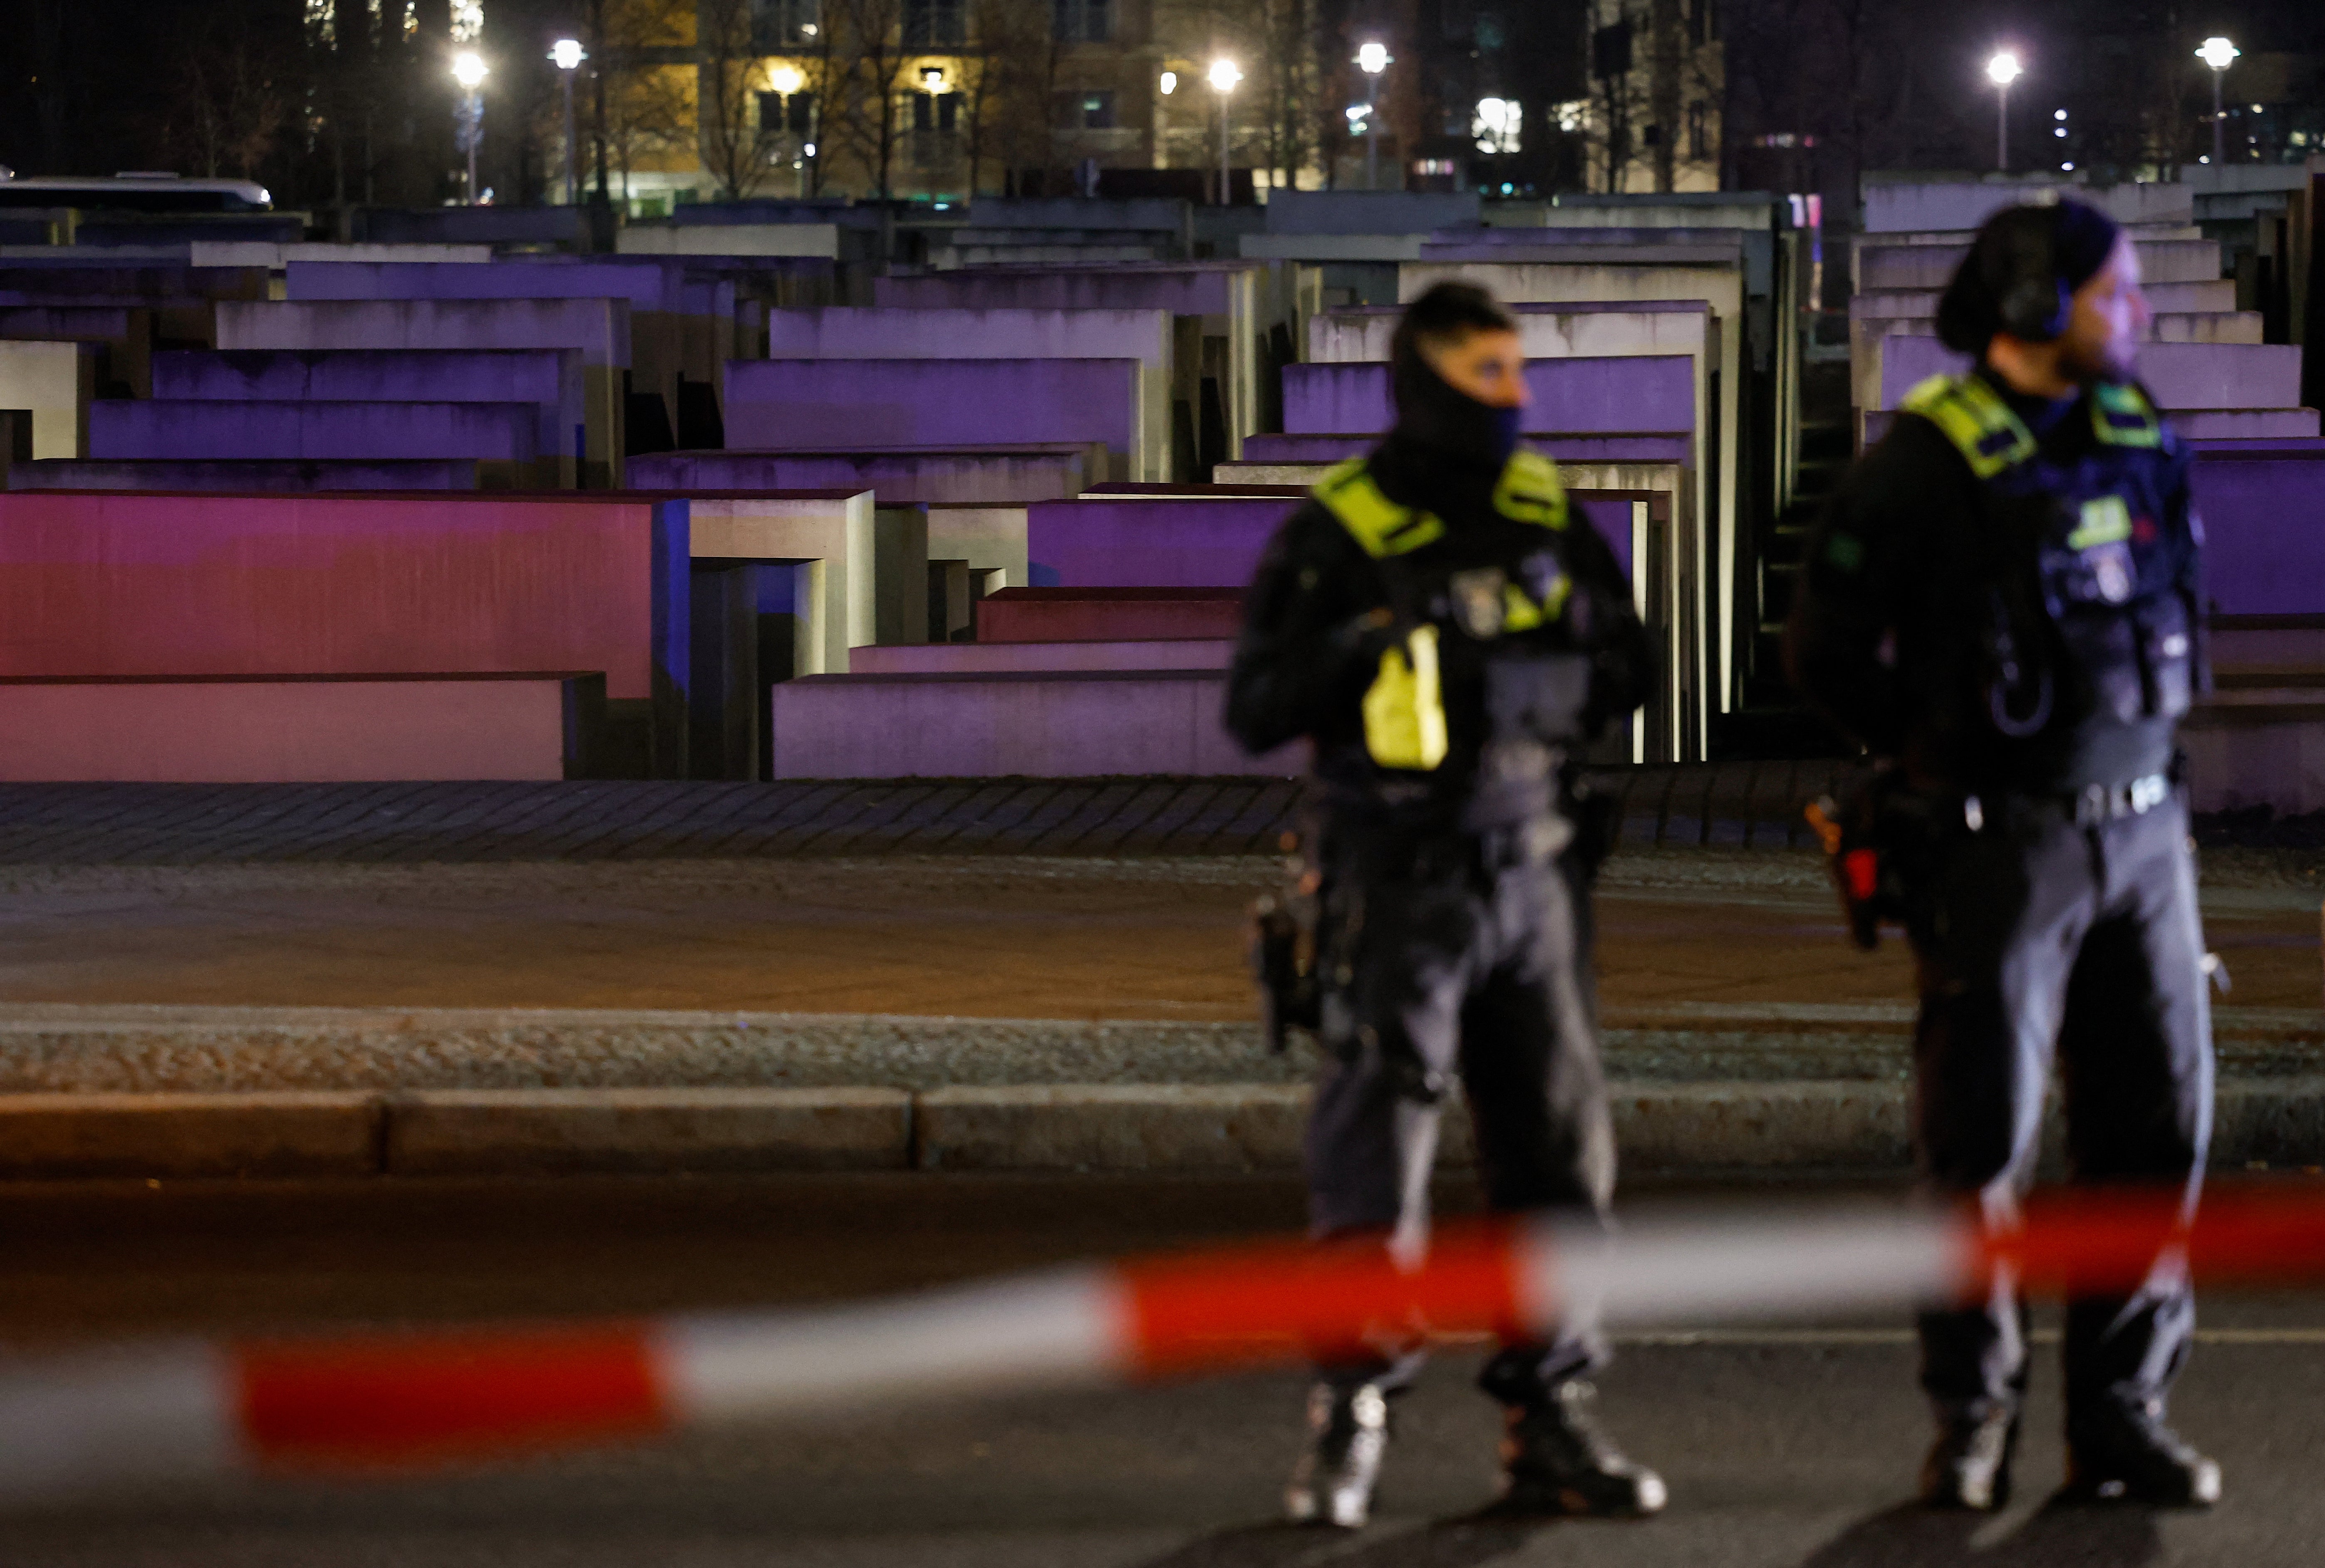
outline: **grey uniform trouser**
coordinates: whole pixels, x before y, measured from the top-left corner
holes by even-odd
[[[1915,1042],[1915,1140],[1924,1183],[1940,1194],[1977,1197],[1990,1220],[2008,1220],[2033,1174],[2046,1088],[2054,1060],[2061,1075],[2071,1174],[2076,1182],[2164,1183],[2183,1194],[2182,1215],[2193,1215],[2210,1131],[2214,1062],[2188,820],[2176,798],[2141,816],[2079,828],[2060,803],[2013,800],[1989,812],[1986,827],[1949,845],[1911,923],[1920,967],[1921,1014]],[[2136,1292],[2070,1302],[2063,1345],[2070,1416],[2100,1399],[2161,1400],[2185,1359],[2193,1331],[2193,1295],[2169,1229],[2159,1228],[2154,1266]],[[1980,1304],[1922,1316],[1922,1384],[1943,1415],[2015,1408],[2027,1378],[2024,1313],[2006,1279]]]
[[[1417,1246],[1427,1235],[1430,1180],[1444,1106],[1423,1096],[1459,1082],[1467,1096],[1487,1202],[1494,1211],[1568,1210],[1603,1226],[1612,1191],[1616,1162],[1590,987],[1587,893],[1570,861],[1519,848],[1463,842],[1381,857],[1358,856],[1329,869],[1328,911],[1347,978],[1327,990],[1323,1026],[1328,1053],[1307,1131],[1305,1159],[1313,1234],[1321,1239],[1359,1231],[1390,1231],[1394,1245]],[[1511,1343],[1490,1362],[1481,1383],[1505,1404],[1527,1404],[1606,1359],[1595,1323],[1571,1322],[1552,1341]],[[1417,1349],[1326,1369],[1329,1380],[1401,1386],[1420,1365]]]

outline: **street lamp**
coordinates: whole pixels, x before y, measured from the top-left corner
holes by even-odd
[[[2005,50],[1996,53],[1987,65],[1987,74],[1998,88],[1997,149],[1997,168],[2005,174],[2008,169],[2007,105],[2010,86],[2024,71],[2016,53]]]
[[[1366,116],[1366,132],[1367,144],[1366,190],[1377,190],[1377,90],[1380,76],[1391,60],[1385,44],[1376,41],[1362,43],[1356,61],[1367,79],[1367,99]]]
[[[1161,73],[1158,83],[1159,90],[1162,96],[1168,97],[1174,93],[1179,82],[1178,74],[1174,71],[1166,70]]]
[[[2207,39],[2195,53],[2213,72],[2212,162],[2215,168],[2225,162],[2224,134],[2223,82],[2226,71],[2241,52],[2228,38],[2214,36]]]
[[[549,56],[559,70],[562,86],[564,117],[564,156],[568,205],[579,205],[579,174],[573,84],[579,65],[588,57],[579,40],[568,38],[556,41]]]
[[[1218,97],[1220,107],[1220,168],[1219,205],[1229,205],[1229,137],[1230,132],[1229,104],[1232,92],[1242,79],[1242,73],[1231,60],[1222,58],[1213,60],[1208,71],[1208,81]]]
[[[464,145],[468,159],[467,199],[473,206],[477,200],[477,161],[483,108],[480,86],[490,71],[479,55],[472,51],[464,51],[454,58],[451,74],[466,92],[458,118],[459,141]]]

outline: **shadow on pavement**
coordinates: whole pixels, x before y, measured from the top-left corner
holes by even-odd
[[[2135,1568],[2160,1559],[2163,1545],[2151,1511],[2129,1506],[2081,1506],[2052,1498],[2010,1536],[1981,1548],[1972,1539],[1991,1519],[1975,1513],[1932,1511],[1913,1502],[1894,1507],[1858,1522],[1807,1559],[1802,1568]]]
[[[1477,1568],[1514,1554],[1554,1520],[1500,1518],[1486,1512],[1449,1518],[1367,1540],[1335,1531],[1283,1525],[1237,1527],[1190,1542],[1139,1568],[1292,1568],[1292,1564],[1313,1563],[1319,1568]]]

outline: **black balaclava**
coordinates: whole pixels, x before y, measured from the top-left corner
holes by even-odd
[[[1492,496],[1522,430],[1524,410],[1487,406],[1450,386],[1402,334],[1392,361],[1392,384],[1398,421],[1374,456],[1373,471],[1386,494],[1399,504],[1434,511],[1450,521],[1488,516],[1493,513]]]
[[[1438,375],[1414,343],[1401,341],[1392,365],[1393,393],[1398,419],[1393,433],[1405,442],[1428,450],[1441,462],[1476,464],[1497,477],[1519,442],[1524,410],[1487,405],[1457,390]]]

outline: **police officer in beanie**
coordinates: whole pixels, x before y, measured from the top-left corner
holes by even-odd
[[[1430,1177],[1443,1102],[1458,1079],[1467,1094],[1490,1207],[1501,1211],[1563,1209],[1602,1220],[1612,1193],[1614,1155],[1588,973],[1587,845],[1577,840],[1570,784],[1581,747],[1644,700],[1653,659],[1619,564],[1586,519],[1569,506],[1552,461],[1518,444],[1527,395],[1515,321],[1482,289],[1445,283],[1410,305],[1394,339],[1394,429],[1368,457],[1335,467],[1275,536],[1256,572],[1229,682],[1227,727],[1255,754],[1307,737],[1314,747],[1308,859],[1318,879],[1319,1037],[1327,1055],[1308,1130],[1305,1161],[1315,1237],[1416,1249],[1425,1243]],[[1661,1479],[1624,1459],[1593,1425],[1588,1375],[1607,1353],[1592,1324],[1575,1322],[1553,1341],[1507,1343],[1484,1369],[1481,1387],[1505,1407],[1503,1504],[1515,1510],[1645,1515],[1663,1503]],[[1417,1342],[1323,1369],[1310,1404],[1312,1444],[1286,1493],[1292,1518],[1352,1527],[1365,1523],[1388,1433],[1388,1405],[1420,1369]]]
[[[1914,1132],[1922,1179],[1934,1192],[1978,1201],[1990,1221],[2007,1222],[2032,1174],[2049,1073],[2061,1068],[2074,1180],[2167,1186],[2192,1218],[2209,1137],[2213,1059],[2188,815],[2176,779],[2176,725],[2208,682],[2200,571],[2201,527],[2190,505],[2189,457],[2133,374],[2149,318],[2135,247],[2097,209],[2065,201],[2004,209],[1983,227],[1939,306],[1940,335],[1974,367],[1915,387],[1889,433],[1848,473],[1811,543],[1788,642],[1795,683],[1880,763],[1902,828],[1884,850],[1907,861],[1900,905],[1919,965]],[[2070,1495],[2203,1506],[2218,1498],[2220,1472],[2164,1424],[2165,1396],[2191,1347],[2194,1306],[2174,1229],[2158,1228],[2153,1267],[2137,1290],[2070,1301],[2064,1338]],[[2006,1277],[1981,1302],[1922,1315],[1922,1380],[1940,1424],[1921,1482],[1929,1504],[1986,1509],[2006,1502],[2028,1364],[2024,1312]]]

